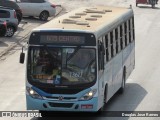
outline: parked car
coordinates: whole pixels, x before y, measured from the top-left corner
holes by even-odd
[[[15,10],[11,8],[4,7],[0,6],[0,20],[2,21],[6,21],[7,25],[7,31],[5,36],[10,37],[12,37],[17,30],[18,26],[18,21]]]
[[[32,16],[39,17],[40,20],[45,21],[49,18],[47,17],[54,16],[56,12],[56,8],[55,8],[56,6],[48,1],[49,0],[18,0],[17,4],[18,4],[22,11],[24,17],[25,16]]]
[[[0,19],[0,37],[6,36],[5,35],[7,30],[7,26],[6,21],[1,21]]]
[[[0,0],[0,6],[8,7],[14,9],[16,12],[17,17],[18,21],[18,25],[21,21],[22,19],[22,12],[20,8],[15,1],[11,0]]]

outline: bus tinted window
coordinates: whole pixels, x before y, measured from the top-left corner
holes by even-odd
[[[127,46],[127,33],[128,35],[127,31],[128,33],[127,28],[127,22],[124,23],[125,36],[125,46]]]
[[[109,61],[109,42],[108,35],[109,34],[105,35],[105,39],[106,47],[106,61]]]
[[[132,29],[133,27],[132,32],[133,36],[133,40],[135,40],[135,36],[134,25],[134,17],[132,17]]]
[[[133,41],[132,40],[132,34],[131,36],[132,33],[131,24],[132,26],[131,22],[131,18],[129,21],[129,42]]]
[[[111,32],[110,33],[110,40],[111,52],[111,57],[115,56],[114,55],[114,44],[113,43],[114,39],[113,35],[113,31]]]
[[[84,84],[85,83],[90,83],[94,81],[96,77],[96,66],[95,49],[91,48],[92,49],[78,48],[71,48],[51,47],[53,48],[47,47],[49,48],[41,47],[34,47],[29,50],[29,62],[28,67],[29,75],[27,76],[31,76],[30,81],[35,82],[49,84],[54,86],[55,85],[65,85],[67,86]]]
[[[115,39],[116,51],[115,51],[117,55],[118,51],[118,38],[119,40],[118,35],[118,28],[116,28],[115,31]]]
[[[123,48],[123,29],[121,24],[120,26],[120,50],[124,49]]]

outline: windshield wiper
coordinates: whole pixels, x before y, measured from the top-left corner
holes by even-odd
[[[48,45],[44,45],[44,47],[45,49],[52,58],[57,60],[58,61],[62,61],[59,59],[58,58],[55,54],[55,57],[50,51],[47,46]]]
[[[65,60],[68,61],[78,52],[78,50],[82,47],[78,46],[77,47],[73,53]],[[67,53],[68,55],[68,52]]]
[[[65,67],[67,68],[68,61],[77,53],[80,48],[82,48],[79,46],[76,48],[76,50],[68,57],[68,51],[66,56],[66,66]],[[68,57],[68,58],[67,57]]]

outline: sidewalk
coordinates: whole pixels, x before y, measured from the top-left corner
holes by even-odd
[[[28,38],[32,29],[35,28],[44,23],[44,22],[37,20],[39,19],[35,20],[31,20],[27,19],[29,21],[27,21],[23,19],[21,23],[20,23],[18,27],[18,31],[14,34],[14,36],[10,38],[8,37],[4,37],[0,38],[0,58],[5,55],[9,53],[8,52],[14,48],[18,45],[21,45],[22,42],[27,42],[28,40]],[[60,14],[63,9],[61,6],[62,5],[58,5],[56,8],[56,14],[54,18],[53,17],[51,18],[48,19],[51,20],[53,19]]]

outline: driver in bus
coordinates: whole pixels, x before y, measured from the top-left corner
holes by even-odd
[[[48,53],[47,53],[43,50],[42,50],[39,52],[39,56],[37,62],[37,66],[41,66],[42,67],[42,71],[40,72],[44,73],[43,72],[47,74],[50,74],[52,72],[52,68],[51,59]]]

